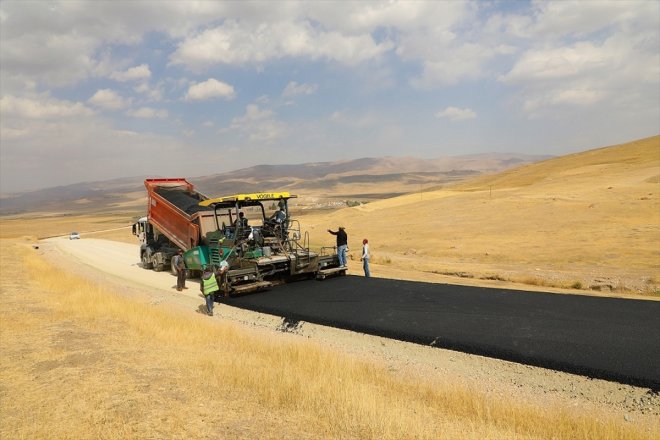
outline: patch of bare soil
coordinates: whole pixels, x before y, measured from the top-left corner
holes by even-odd
[[[651,390],[494,359],[331,328],[304,322],[287,323],[280,318],[217,304],[214,319],[229,320],[263,333],[265,339],[277,332],[292,338],[303,338],[316,340],[331,348],[387,367],[391,372],[406,377],[420,377],[432,383],[462,384],[475,390],[495,396],[507,396],[540,407],[555,406],[588,410],[617,416],[630,423],[657,427],[660,419],[660,396]],[[44,243],[37,252],[43,253],[50,261],[88,279],[108,286],[134,300],[160,307],[171,307],[192,313],[203,311],[204,299],[200,296],[198,282],[188,279],[189,290],[179,293],[172,289],[174,277],[169,274],[145,271],[145,275],[156,275],[160,278],[156,285],[110,274],[101,268],[83,264],[54,241]],[[72,358],[68,362],[83,361]]]

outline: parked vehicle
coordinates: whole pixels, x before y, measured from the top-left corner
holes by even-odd
[[[71,235],[70,233],[69,238],[70,240],[79,239],[81,238],[79,233],[77,232],[71,232]]]

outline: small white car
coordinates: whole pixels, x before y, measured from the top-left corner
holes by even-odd
[[[69,236],[69,238],[70,240],[79,239],[81,238],[79,233],[77,232],[72,232]]]

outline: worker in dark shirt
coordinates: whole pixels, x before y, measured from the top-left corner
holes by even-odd
[[[329,229],[328,228],[328,232],[336,236],[337,250],[339,261],[339,265],[342,267],[347,267],[346,250],[347,252],[347,235],[343,226],[339,226],[336,232]]]
[[[173,258],[173,264],[176,270],[177,274],[177,291],[181,291],[188,288],[185,286],[186,276],[186,271],[185,262],[183,256],[183,250],[179,249],[176,254]]]
[[[236,226],[240,226],[244,228],[248,226],[248,222],[247,218],[245,218],[244,212],[241,211],[240,210],[238,219],[235,221],[234,225]]]

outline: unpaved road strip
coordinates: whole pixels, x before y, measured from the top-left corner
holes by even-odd
[[[93,267],[112,275],[132,282],[159,289],[170,291],[176,286],[176,279],[167,272],[160,273],[142,268],[139,263],[139,247],[131,244],[100,239],[88,238],[76,240],[70,240],[66,238],[58,237],[44,240],[45,243],[52,243],[72,257],[79,263]]]

